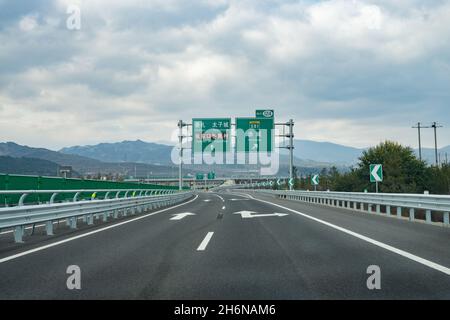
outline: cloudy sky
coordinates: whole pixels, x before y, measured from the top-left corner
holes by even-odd
[[[52,1],[0,0],[0,140],[56,149],[66,146],[139,139],[150,141],[168,141],[178,119],[188,120],[194,117],[229,116],[253,116],[255,108],[274,108],[278,121],[294,118],[296,138],[335,142],[360,147],[372,145],[386,139],[393,139],[412,146],[417,146],[417,134],[411,127],[417,120],[428,124],[437,120],[446,127],[439,130],[440,146],[450,144],[450,1],[428,0],[336,0],[324,1],[302,0],[198,0],[126,0],[56,0]],[[73,4],[81,10],[81,30],[68,29],[68,20],[73,23]],[[433,146],[432,130],[428,129],[423,132],[425,146]]]

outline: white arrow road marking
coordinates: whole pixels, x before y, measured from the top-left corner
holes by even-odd
[[[281,213],[263,214],[256,214],[256,212],[250,211],[239,211],[241,212],[236,212],[233,214],[240,214],[243,219],[251,218],[268,217],[278,216],[279,217],[287,216],[289,214]]]
[[[382,180],[380,176],[378,174],[379,168],[380,170],[381,165],[375,165],[371,173],[375,180],[376,181],[381,182]]]
[[[173,217],[169,220],[180,220],[188,216],[192,216],[196,214],[195,213],[191,213],[188,212],[184,213],[174,214]]]
[[[277,204],[267,201],[256,198],[250,195],[245,195],[250,199],[271,205],[297,214],[303,217],[327,226],[334,229],[361,240],[388,251],[394,253],[411,260],[443,273],[449,275],[450,275],[450,268],[444,266],[431,261],[420,257],[403,250],[394,247],[384,243],[344,228],[314,217],[296,210]]]
[[[204,239],[203,240],[200,245],[197,249],[197,251],[204,251],[206,248],[214,233],[215,232],[208,232]]]
[[[214,195],[221,199],[222,202],[225,202],[224,197],[223,199],[220,195],[214,194],[212,195]]]

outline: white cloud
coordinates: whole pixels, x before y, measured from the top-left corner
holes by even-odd
[[[37,28],[38,27],[37,16],[38,15],[29,15],[22,18],[19,23],[19,26],[22,31],[31,31]]]
[[[191,4],[180,0],[126,1],[79,1],[59,0],[47,8],[36,8],[6,20],[9,24],[0,31],[0,59],[4,62],[0,69],[0,134],[7,139],[28,143],[39,140],[52,147],[136,138],[148,140],[168,140],[178,118],[187,120],[193,116],[243,116],[253,114],[255,107],[275,106],[279,119],[295,118],[299,124],[296,128],[298,137],[333,141],[361,146],[392,138],[411,144],[416,140],[409,127],[417,120],[450,122],[448,111],[450,78],[450,42],[450,4],[445,2],[401,1],[354,1],[336,0],[312,2],[308,1],[223,1],[202,0]],[[82,15],[82,30],[75,32],[65,29],[66,7],[70,4],[80,5]],[[75,124],[71,130],[67,130],[67,123]],[[450,143],[448,138],[441,143]]]

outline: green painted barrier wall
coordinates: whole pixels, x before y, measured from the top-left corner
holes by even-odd
[[[92,180],[74,179],[68,178],[32,176],[0,174],[0,190],[78,190],[82,189],[87,190],[102,189],[106,190],[111,189],[124,189],[147,190],[178,190],[177,186],[165,186],[153,184],[122,182]],[[0,195],[0,206],[8,206],[15,205],[19,202],[20,195]],[[52,194],[42,194],[40,195],[28,195],[26,199],[25,203],[44,203],[50,200]],[[72,200],[75,194],[60,194],[56,197],[55,202],[68,201]],[[92,195],[91,191],[79,195],[78,200],[90,199]],[[96,197],[101,199],[105,196],[106,192],[97,193]],[[118,197],[123,197],[126,192],[122,192]],[[108,196],[111,197],[115,196],[115,193]]]

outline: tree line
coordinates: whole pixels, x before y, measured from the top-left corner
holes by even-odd
[[[386,141],[377,146],[364,151],[359,160],[357,165],[351,168],[349,172],[342,173],[335,167],[321,169],[320,176],[320,183],[316,190],[324,191],[328,190],[332,191],[355,192],[375,192],[375,183],[370,183],[370,175],[369,168],[370,164],[383,164],[383,169],[384,181],[379,184],[379,191],[386,193],[424,193],[426,190],[432,194],[450,194],[450,165],[446,163],[439,166],[430,166],[425,162],[420,160],[416,157],[415,153],[410,147],[406,147],[396,142]],[[315,190],[311,182],[311,176],[300,176],[297,168],[294,168],[295,185],[295,189],[308,190]]]

